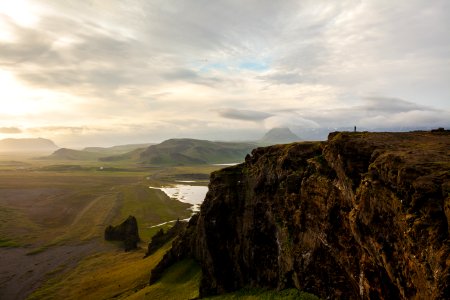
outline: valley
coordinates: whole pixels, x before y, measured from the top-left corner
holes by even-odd
[[[148,282],[150,270],[161,258],[168,246],[146,259],[142,259],[151,236],[161,228],[171,227],[171,223],[160,226],[155,225],[174,220],[188,218],[192,214],[191,205],[172,199],[159,189],[148,188],[180,184],[180,180],[195,181],[195,185],[206,185],[209,173],[221,167],[212,165],[161,167],[143,167],[129,162],[107,163],[94,160],[55,160],[36,159],[25,156],[8,156],[2,155],[0,167],[0,299],[59,299],[63,296],[68,299],[94,299],[116,297],[120,294],[128,294]],[[141,241],[138,250],[126,254],[117,243],[104,241],[103,236],[106,225],[122,223],[130,215],[137,217]]]

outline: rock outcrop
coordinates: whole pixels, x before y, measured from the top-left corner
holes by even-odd
[[[119,225],[115,226],[109,225],[105,230],[104,236],[105,240],[109,240],[124,241],[124,248],[126,252],[132,250],[137,249],[137,244],[140,240],[136,218],[133,216],[129,216],[124,222]]]
[[[162,228],[153,236],[150,243],[149,243],[147,252],[145,256],[146,258],[155,252],[165,244],[179,235],[186,229],[188,222],[184,221],[177,220],[174,225],[165,232]]]
[[[185,233],[173,242],[173,247],[153,271],[151,281],[155,281],[165,268],[179,259],[192,256],[201,263],[203,274],[200,290],[201,296],[223,293],[247,286],[277,288],[293,287],[327,298],[358,299],[443,299],[450,294],[450,244],[449,240],[450,202],[450,133],[446,131],[434,132],[388,133],[332,133],[326,143],[297,143],[256,149],[246,159],[245,163],[218,171],[212,174],[208,193],[198,216],[191,219]]]

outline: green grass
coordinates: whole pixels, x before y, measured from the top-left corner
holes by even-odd
[[[6,247],[4,248],[13,247],[20,247],[21,245],[21,244],[13,240],[4,238],[0,238],[0,247]]]
[[[288,289],[280,291],[254,288],[245,288],[233,293],[226,294],[212,297],[203,298],[203,299],[218,300],[233,300],[237,299],[246,300],[319,300],[320,298],[314,295],[308,293],[302,292],[296,289]]]
[[[183,219],[189,217],[191,213],[189,204],[179,202],[170,198],[162,191],[155,189],[150,189],[147,185],[138,184],[134,185],[129,185],[120,187],[117,189],[120,193],[121,201],[122,204],[119,212],[114,222],[119,223],[126,219],[130,214],[137,218],[139,229],[139,233],[142,240],[149,241],[151,236],[156,233],[155,229],[150,227],[167,221],[174,220],[178,218]]]
[[[143,259],[145,251],[141,250],[130,252],[119,251],[98,253],[84,259],[73,269],[61,275],[61,271],[58,267],[54,271],[58,276],[50,278],[47,282],[29,296],[27,300],[48,299],[96,299],[123,298],[128,295],[133,294],[145,287],[149,279],[150,270],[156,265],[171,245],[168,244],[147,258]]]
[[[9,207],[5,207],[0,204],[0,247],[19,247],[28,244],[33,233],[39,230],[39,226],[29,220],[25,213],[18,209]]]
[[[147,286],[151,270],[160,260],[170,245],[166,245],[148,258],[143,259],[150,238],[163,227],[166,231],[172,224],[151,228],[151,226],[168,221],[185,218],[191,216],[190,205],[173,200],[160,190],[148,188],[152,185],[158,186],[173,183],[203,174],[208,174],[220,166],[201,166],[145,168],[124,162],[50,161],[28,159],[26,169],[17,170],[9,164],[0,167],[0,247],[25,247],[29,255],[38,254],[63,245],[72,245],[94,239],[102,243],[105,247],[100,246],[95,254],[81,259],[76,265],[70,264],[46,269],[39,280],[44,282],[28,299],[91,299],[120,298],[143,295],[144,299],[167,299],[163,298],[152,298],[151,294],[158,295],[168,293],[175,296],[184,293],[188,295],[198,295],[198,286],[200,278],[200,269],[191,262],[183,262],[174,266],[160,282],[151,287]],[[142,249],[125,254],[121,248],[103,241],[103,231],[108,224],[116,225],[124,221],[128,215],[133,215],[137,218],[140,235],[143,241],[140,245]],[[206,184],[206,176],[200,177]]]
[[[201,276],[201,271],[199,266],[192,260],[183,260],[170,267],[159,281],[152,285],[148,286],[124,299],[130,300],[145,299],[151,300],[155,299],[176,300],[192,299],[199,296],[199,287]]]

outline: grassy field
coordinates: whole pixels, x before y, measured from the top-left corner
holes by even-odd
[[[75,269],[48,280],[44,285],[27,298],[30,299],[109,299],[114,298],[118,299],[137,292],[145,286],[149,279],[150,270],[157,264],[170,245],[169,244],[159,250],[150,257],[143,259],[145,252],[144,250],[135,251],[127,253],[119,250],[98,253],[88,257],[79,262]]]
[[[230,293],[218,296],[204,298],[202,299],[215,300],[238,300],[236,299],[245,300],[318,300],[321,299],[314,295],[308,293],[302,292],[296,289],[288,289],[280,291],[270,290],[251,288],[246,288],[233,293]]]
[[[168,221],[190,217],[189,205],[169,198],[162,191],[148,187],[175,183],[180,180],[199,179],[197,184],[207,184],[208,173],[221,167],[208,166],[157,168],[145,167],[125,162],[71,161],[49,161],[18,157],[3,157],[0,161],[0,295],[9,298],[22,298],[31,291],[36,290],[31,298],[38,299],[67,299],[101,299],[121,295],[122,298],[144,287],[149,278],[151,268],[163,256],[161,251],[143,260],[144,253],[151,236],[161,228],[152,226]],[[118,225],[129,215],[137,217],[141,239],[140,250],[125,254],[118,244],[103,241],[103,231],[108,224]]]

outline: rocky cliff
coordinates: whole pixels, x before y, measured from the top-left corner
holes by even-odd
[[[192,218],[185,233],[175,241],[172,248],[152,273],[152,281],[156,280],[166,266],[184,257],[194,257],[202,264],[203,278],[200,289],[201,296],[232,291],[245,286],[280,288],[295,287],[326,298],[361,299],[443,299],[450,294],[450,244],[449,239],[450,203],[450,131],[434,132],[388,133],[332,133],[324,143],[296,143],[255,149],[246,159],[245,163],[218,171],[212,174],[208,193],[198,216]]]

